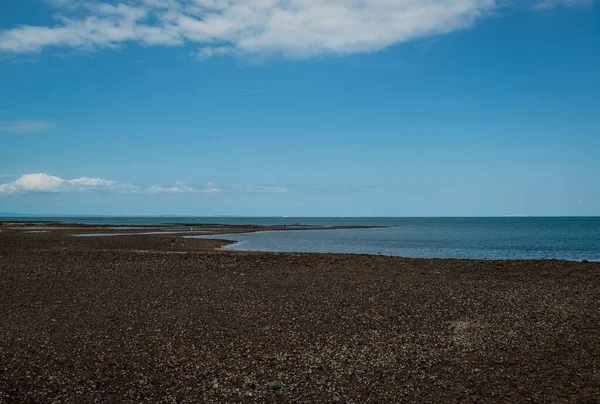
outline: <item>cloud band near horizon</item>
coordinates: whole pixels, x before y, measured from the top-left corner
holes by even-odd
[[[24,174],[11,182],[0,184],[0,196],[7,195],[38,193],[58,193],[79,192],[100,191],[121,193],[152,194],[156,195],[161,194],[214,194],[222,192],[222,188],[211,182],[203,186],[194,186],[181,182],[177,182],[171,185],[155,185],[145,186],[93,177],[83,177],[71,179],[66,179],[44,173]],[[287,188],[276,186],[246,186],[244,190],[252,192],[288,192]]]

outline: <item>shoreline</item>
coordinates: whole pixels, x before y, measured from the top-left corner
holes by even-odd
[[[289,225],[254,225],[242,224],[238,225],[220,224],[177,223],[169,224],[145,224],[127,225],[99,224],[68,224],[57,222],[34,222],[24,221],[20,222],[4,221],[0,221],[0,228],[4,227],[9,230],[38,229],[64,230],[85,229],[95,230],[102,229],[104,230],[109,229],[115,231],[118,235],[118,230],[179,229],[184,230],[184,228],[195,228],[195,231],[203,231],[203,229],[211,229],[223,234],[233,234],[262,231],[299,230],[324,230],[347,229],[385,228],[391,226],[371,225],[342,225],[336,226],[302,225],[297,224]]]
[[[53,222],[14,222],[0,221],[0,235],[4,232],[11,232],[23,235],[39,235],[82,238],[116,238],[113,236],[130,236],[138,239],[133,244],[141,245],[145,242],[139,238],[147,238],[148,243],[152,245],[152,250],[168,250],[167,246],[172,235],[194,241],[195,246],[184,250],[190,252],[211,250],[234,253],[297,254],[326,254],[399,258],[419,260],[446,260],[500,262],[507,261],[533,262],[538,261],[554,261],[592,263],[600,263],[600,260],[552,258],[520,258],[512,259],[436,257],[416,257],[375,253],[288,251],[274,251],[235,249],[230,247],[242,242],[225,237],[229,235],[265,232],[315,230],[324,231],[329,230],[386,228],[391,226],[291,226],[285,225],[269,226],[255,225],[191,224],[131,225],[114,225],[64,224]],[[161,238],[163,246],[157,246],[156,240]],[[114,247],[120,244],[128,245],[132,243],[118,243],[113,243]],[[220,235],[224,238],[204,238]],[[69,245],[68,241],[64,240],[60,242]],[[194,231],[188,231],[187,227],[192,227]]]

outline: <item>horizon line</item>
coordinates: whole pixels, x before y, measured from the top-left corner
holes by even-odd
[[[568,218],[579,218],[600,217],[600,215],[497,215],[482,215],[466,216],[462,215],[440,216],[431,215],[429,216],[421,216],[417,215],[411,216],[331,216],[324,215],[312,216],[291,216],[275,215],[271,216],[251,215],[184,215],[162,214],[138,215],[122,215],[94,214],[48,214],[26,213],[0,212],[0,219],[27,218],[25,217],[38,218],[229,218],[233,219],[246,218],[279,218],[283,219],[298,218],[327,218],[346,219],[369,218],[395,218],[399,219],[406,218]]]

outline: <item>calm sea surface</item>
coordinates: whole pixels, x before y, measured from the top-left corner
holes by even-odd
[[[339,230],[274,231],[222,236],[207,236],[211,238],[224,238],[234,240],[239,243],[226,247],[232,249],[263,251],[358,253],[430,258],[523,259],[555,259],[600,261],[600,218],[399,218],[389,219],[361,219],[354,224],[381,224],[379,220],[387,221],[388,228]]]
[[[189,223],[205,224],[308,225],[322,226],[359,225],[390,226],[385,228],[345,230],[272,231],[238,235],[202,236],[212,238],[225,238],[239,242],[229,247],[234,249],[264,251],[359,253],[434,258],[530,259],[559,259],[600,261],[600,217],[500,218],[310,218],[208,217],[32,217],[0,219],[6,221],[39,221],[44,220],[71,223],[123,225],[143,225]]]

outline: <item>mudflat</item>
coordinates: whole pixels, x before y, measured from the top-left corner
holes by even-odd
[[[559,402],[593,403],[600,398],[600,264],[559,261],[424,260],[361,255],[257,253],[214,250],[227,241],[190,239],[171,248],[169,234],[102,237],[73,237],[81,228],[25,230],[4,223],[0,237],[0,403],[235,402]],[[105,232],[104,228],[84,231]]]

